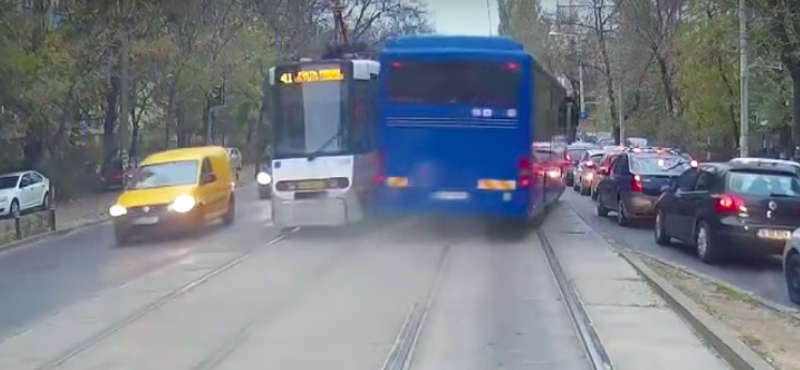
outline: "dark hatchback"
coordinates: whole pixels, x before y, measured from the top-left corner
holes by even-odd
[[[628,149],[613,159],[608,170],[602,169],[602,178],[597,187],[597,214],[604,217],[611,211],[617,212],[617,220],[619,224],[625,226],[635,219],[651,219],[654,215],[654,205],[664,189],[672,185],[686,168],[690,168],[691,162],[674,152],[662,150],[644,150],[638,149]]]
[[[675,185],[665,191],[656,204],[657,215],[654,229],[655,239],[660,245],[668,245],[673,237],[696,247],[696,253],[701,260],[709,264],[721,262],[736,254],[760,255],[781,254],[786,242],[800,225],[800,181],[794,171],[740,163],[703,163],[698,168],[688,170],[681,175]]]

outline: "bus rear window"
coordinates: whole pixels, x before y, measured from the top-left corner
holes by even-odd
[[[443,61],[437,62],[405,61],[397,61],[392,63],[387,79],[387,93],[389,102],[440,105],[459,104],[505,108],[517,108],[519,100],[518,96],[521,82],[519,65],[499,62],[469,61]]]

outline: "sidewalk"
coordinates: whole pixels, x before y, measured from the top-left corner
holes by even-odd
[[[552,209],[541,229],[552,246],[565,272],[583,304],[615,370],[664,370],[687,369],[722,370],[732,368],[724,361],[697,336],[692,329],[648,284],[627,261],[620,257],[604,239],[586,224],[565,203]]]
[[[77,199],[61,201],[56,204],[56,218],[57,230],[67,230],[104,221],[108,216],[108,209],[115,201],[119,194],[117,190],[108,192],[87,194]],[[25,238],[35,236],[49,231],[48,218],[48,212],[38,212],[21,216],[21,226]],[[15,233],[13,220],[0,220],[0,248],[6,243],[13,241]],[[239,187],[245,186],[254,181],[255,175],[255,165],[246,165],[240,174]]]

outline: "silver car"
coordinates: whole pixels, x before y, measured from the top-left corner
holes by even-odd
[[[797,304],[800,304],[800,229],[796,229],[792,234],[785,247],[783,255],[783,269],[787,288],[787,292],[791,301]]]

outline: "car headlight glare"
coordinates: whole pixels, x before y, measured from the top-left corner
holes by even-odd
[[[109,211],[109,215],[113,217],[117,217],[125,215],[127,213],[127,209],[124,207],[120,205],[114,205],[110,207]]]
[[[179,195],[169,207],[173,211],[180,213],[185,213],[190,211],[196,206],[196,202],[195,198],[189,195]]]
[[[261,185],[266,185],[270,184],[272,179],[270,175],[265,172],[259,172],[256,178],[257,182]]]

